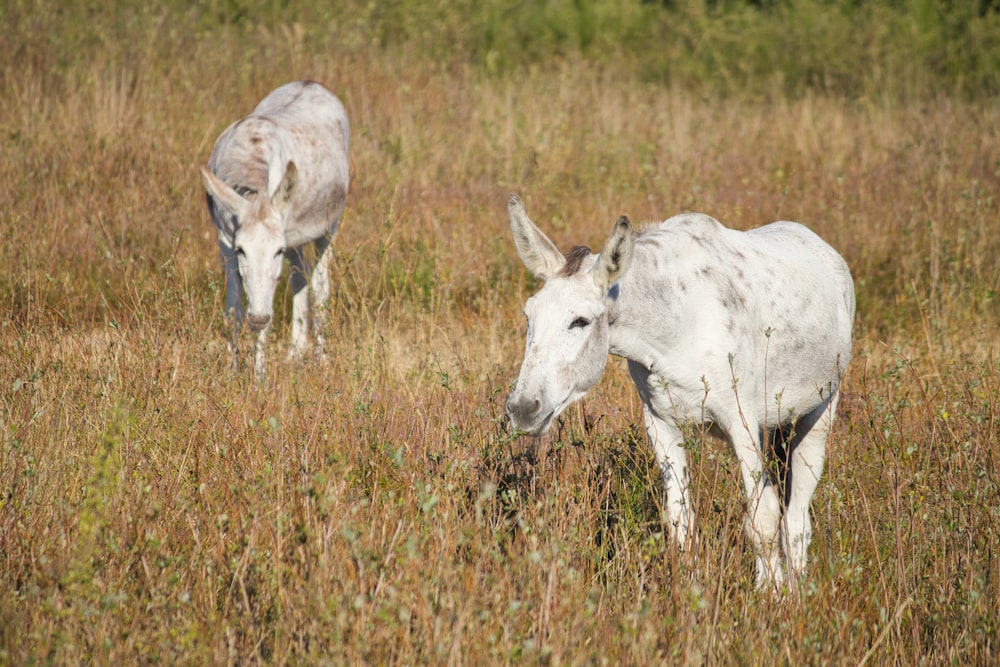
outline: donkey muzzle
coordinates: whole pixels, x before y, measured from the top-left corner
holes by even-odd
[[[518,428],[530,431],[532,426],[537,424],[539,415],[541,410],[541,400],[525,397],[512,395],[508,400],[506,406],[507,415],[513,425]]]
[[[260,331],[270,323],[271,316],[267,314],[261,315],[252,313],[248,315],[248,320],[251,328],[255,331]]]

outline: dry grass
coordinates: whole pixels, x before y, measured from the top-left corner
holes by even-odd
[[[997,360],[1000,192],[1000,109],[943,99],[917,108],[816,97],[764,103],[694,97],[570,61],[501,80],[366,49],[308,49],[292,27],[216,43],[193,40],[183,58],[163,56],[154,42],[139,59],[71,63],[55,86],[38,70],[5,81],[0,117],[0,663],[368,664],[995,664],[1000,638],[1000,367]],[[508,238],[504,201],[518,191],[560,244],[599,244],[620,212],[648,221],[695,208],[742,229],[783,217],[806,222],[845,254],[856,276],[859,304],[855,359],[816,500],[812,569],[800,596],[778,603],[753,591],[734,464],[720,442],[692,436],[700,542],[691,553],[677,554],[663,537],[656,475],[641,432],[638,400],[620,360],[555,434],[536,443],[509,437],[501,409],[522,354],[521,304],[533,287]],[[322,79],[343,97],[354,126],[352,192],[339,239],[327,363],[287,364],[276,349],[264,383],[226,373],[220,266],[197,172],[218,132],[276,85],[301,76]]]

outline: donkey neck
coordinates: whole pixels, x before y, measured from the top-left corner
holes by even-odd
[[[671,342],[677,340],[681,317],[681,293],[677,282],[659,261],[641,246],[637,246],[633,265],[608,292],[609,353],[640,363],[647,368],[652,369],[661,351],[670,347]]]
[[[238,123],[233,129],[224,164],[220,166],[225,173],[222,178],[235,187],[239,186],[248,198],[261,197],[269,197],[283,175],[288,160],[286,147],[287,141],[283,128],[268,117],[251,116]]]

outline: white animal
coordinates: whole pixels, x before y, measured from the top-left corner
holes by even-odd
[[[226,283],[225,312],[232,322],[234,349],[243,323],[245,290],[250,327],[258,333],[254,348],[254,367],[258,377],[265,376],[265,344],[272,320],[274,295],[285,257],[292,266],[293,314],[289,357],[299,357],[309,346],[308,336],[310,303],[306,277],[308,270],[302,247],[311,242],[316,250],[316,263],[308,284],[312,293],[312,328],[321,352],[325,344],[321,332],[329,290],[330,243],[343,214],[349,182],[349,123],[342,103],[326,88],[317,82],[299,81],[281,86],[266,96],[248,116],[231,125],[218,137],[206,168],[201,168],[210,213],[217,230]]]
[[[746,532],[756,552],[757,586],[780,590],[785,579],[780,562],[783,549],[790,575],[804,573],[811,534],[809,505],[825,461],[825,444],[837,406],[841,378],[850,358],[856,295],[847,264],[833,249],[807,228],[794,222],[777,222],[746,232],[728,229],[706,214],[685,214],[674,217],[637,236],[626,216],[619,219],[599,256],[577,247],[566,258],[528,217],[519,197],[511,195],[508,206],[511,228],[521,260],[545,285],[526,302],[527,332],[524,360],[506,408],[513,426],[531,435],[542,435],[566,407],[581,397],[600,379],[609,353],[624,357],[642,401],[645,429],[663,476],[670,533],[683,548],[695,528],[682,426],[688,423],[708,424],[732,446],[738,460],[747,503]],[[786,451],[785,488],[781,498],[775,488],[780,479],[768,458],[775,449]]]

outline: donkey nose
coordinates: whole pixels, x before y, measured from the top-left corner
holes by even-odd
[[[251,327],[254,331],[258,331],[264,328],[269,323],[271,316],[266,314],[260,315],[249,313],[248,318]]]
[[[535,417],[539,412],[541,405],[540,400],[537,399],[533,400],[511,396],[507,403],[506,408],[509,415],[518,417],[529,420]]]

